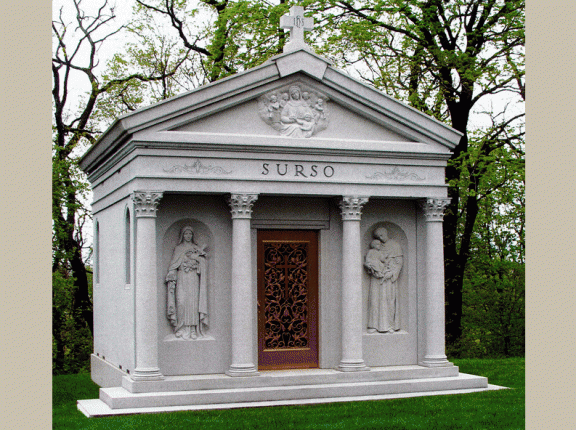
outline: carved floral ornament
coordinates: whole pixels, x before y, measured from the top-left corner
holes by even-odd
[[[419,201],[420,206],[423,211],[427,221],[443,221],[444,212],[449,203],[451,199],[447,198],[427,198]]]
[[[409,171],[405,171],[401,170],[396,166],[390,170],[385,170],[382,172],[376,172],[371,175],[366,175],[366,179],[379,180],[406,181],[423,181],[427,178],[418,176],[415,172]]]
[[[370,200],[366,197],[346,196],[340,201],[340,205],[342,217],[343,220],[360,220],[362,207]]]
[[[329,120],[329,107],[327,106],[328,98],[322,94],[302,84],[295,84],[269,92],[258,99],[258,107],[260,118],[282,135],[297,138],[308,138],[327,128]]]
[[[257,199],[259,195],[253,194],[232,194],[228,200],[231,210],[232,218],[251,218],[252,211],[252,207],[254,203]]]
[[[157,207],[164,193],[159,192],[137,191],[132,194],[132,198],[134,205],[137,217],[156,217]]]
[[[196,159],[192,164],[174,165],[170,168],[162,170],[168,173],[180,173],[203,174],[209,174],[226,175],[231,173],[233,171],[228,171],[223,168],[219,166],[208,165],[204,165],[200,159]]]

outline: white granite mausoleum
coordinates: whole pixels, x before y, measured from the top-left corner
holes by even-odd
[[[89,416],[202,408],[381,398],[391,395],[460,392],[487,389],[487,379],[463,374],[446,359],[444,339],[444,289],[442,219],[447,202],[445,166],[461,134],[332,67],[329,61],[311,52],[301,34],[313,24],[296,6],[281,23],[292,32],[284,53],[255,68],[118,118],[80,162],[93,187],[94,257],[94,349],[91,378],[102,387],[99,400],[79,401],[79,408]]]

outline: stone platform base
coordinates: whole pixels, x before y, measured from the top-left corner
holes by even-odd
[[[488,385],[487,378],[459,373],[456,366],[444,368],[427,368],[419,366],[395,366],[383,368],[373,368],[368,372],[340,372],[329,369],[294,370],[286,371],[261,372],[259,376],[236,378],[225,375],[205,375],[169,377],[162,381],[134,381],[127,377],[123,378],[122,387],[100,388],[100,399],[78,401],[78,409],[89,417],[209,409],[217,409],[287,405],[386,399],[432,395],[457,394],[504,388]]]

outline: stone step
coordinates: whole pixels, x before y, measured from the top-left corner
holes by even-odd
[[[169,376],[160,381],[135,381],[128,377],[124,377],[122,381],[122,387],[131,393],[162,392],[187,391],[218,389],[273,387],[301,385],[327,384],[418,379],[448,377],[455,377],[459,375],[457,366],[431,368],[415,365],[406,365],[404,366],[372,367],[370,371],[362,372],[342,372],[332,369],[309,369],[274,371],[261,371],[260,376],[250,377],[232,377],[222,374],[181,376]]]
[[[347,397],[355,397],[409,393],[436,392],[438,391],[487,388],[487,378],[459,373],[459,376],[417,379],[409,379],[386,381],[378,381],[310,384],[302,385],[276,386],[241,388],[210,389],[187,391],[154,392],[144,393],[132,393],[122,387],[104,388],[100,390],[100,400],[113,410],[144,408],[160,408],[180,406],[192,406],[254,402],[315,399]]]

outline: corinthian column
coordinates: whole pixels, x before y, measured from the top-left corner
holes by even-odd
[[[162,192],[136,191],[132,195],[137,222],[136,227],[136,268],[135,291],[135,315],[136,367],[131,375],[133,380],[159,380],[164,378],[160,371],[158,363],[158,317],[157,313],[156,232],[156,217],[157,207],[162,197]]]
[[[360,229],[361,209],[368,200],[366,197],[344,196],[340,203],[343,222],[342,253],[342,355],[338,370],[345,371],[358,371],[369,370],[363,359],[363,346],[362,342],[363,328],[362,295],[362,263]]]
[[[426,268],[425,315],[426,326],[425,341],[426,346],[424,358],[420,365],[428,367],[439,367],[452,366],[445,354],[445,316],[444,281],[443,234],[442,222],[445,208],[451,202],[448,198],[438,199],[428,198],[419,202],[426,219]]]
[[[230,376],[255,376],[259,374],[253,360],[253,326],[251,317],[253,313],[252,292],[252,271],[250,222],[252,211],[252,207],[257,198],[257,194],[232,194],[228,202],[231,208],[232,218],[232,306],[231,314],[232,326],[232,363],[226,374]]]

